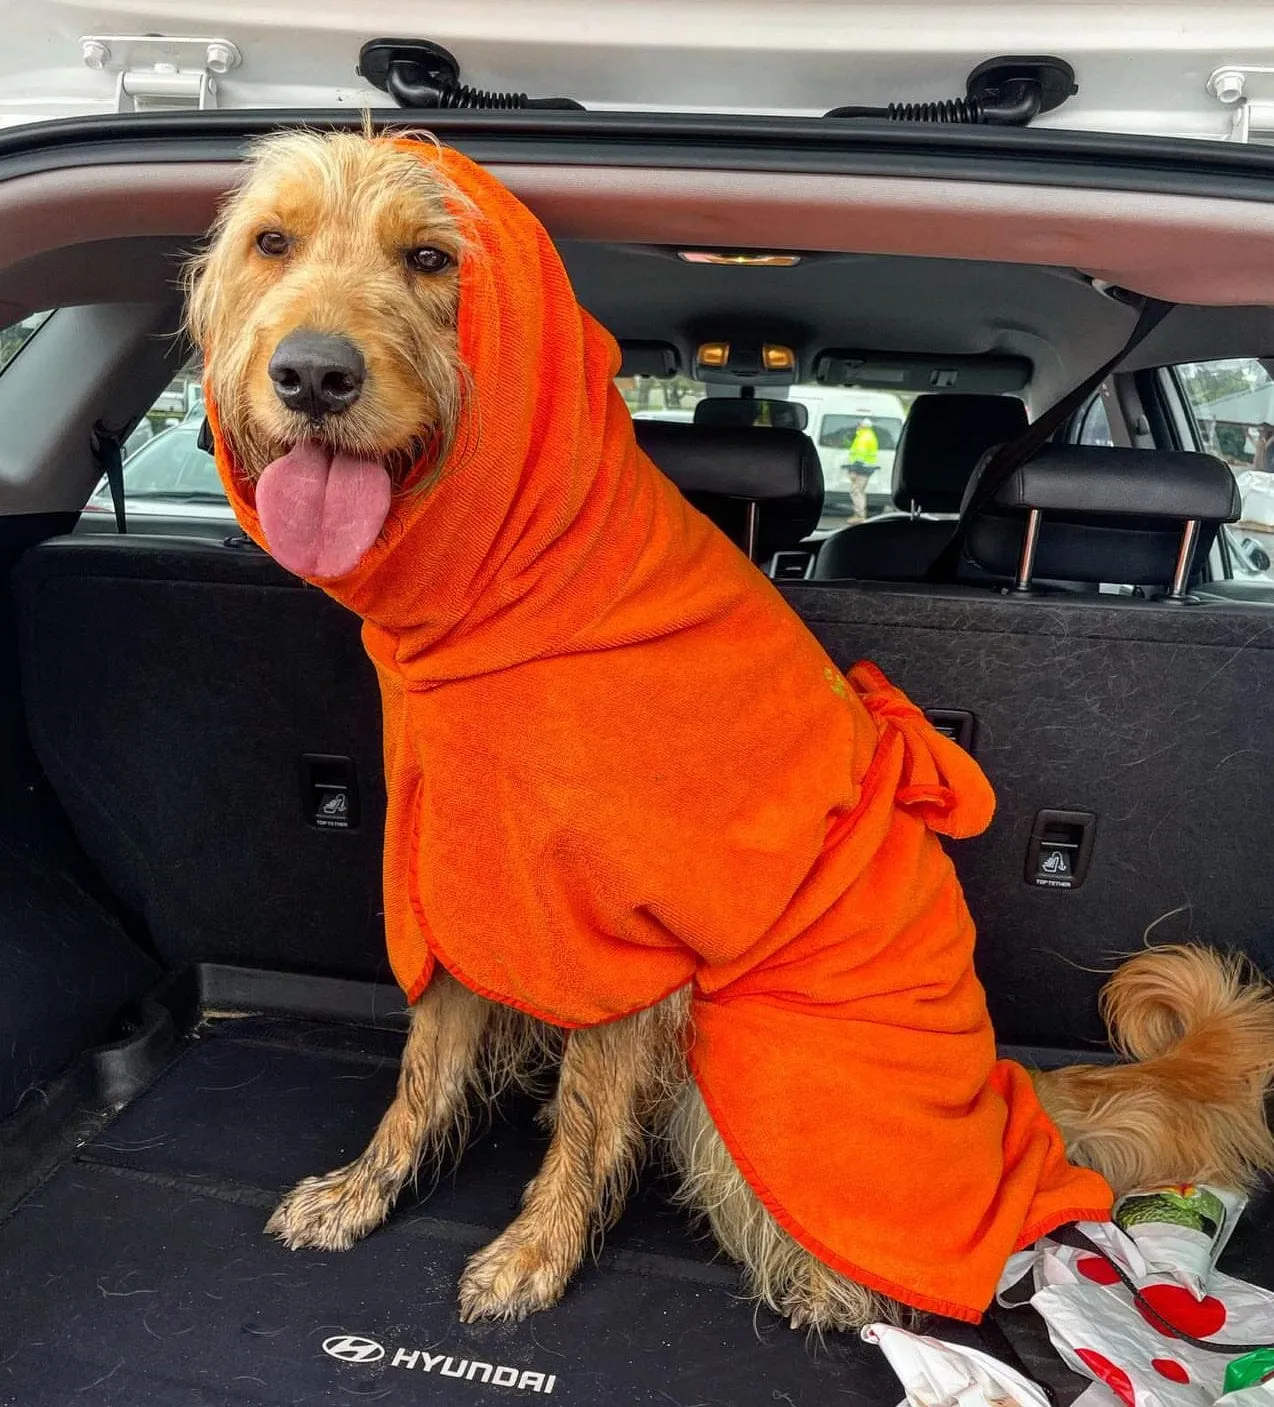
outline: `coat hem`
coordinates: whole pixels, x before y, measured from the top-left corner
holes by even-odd
[[[911,1307],[974,1325],[980,1324],[994,1297],[994,1286],[984,1305],[978,1307],[933,1296],[893,1281],[847,1259],[816,1238],[781,1206],[738,1145],[703,1080],[692,1049],[689,1059],[696,1084],[717,1129],[741,1174],[775,1221],[805,1249],[825,1264],[859,1284]],[[1014,1246],[1019,1251],[1061,1224],[1077,1220],[1107,1220],[1110,1209],[1073,1208],[1055,1213],[1030,1226]]]

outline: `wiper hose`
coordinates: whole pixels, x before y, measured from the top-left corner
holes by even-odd
[[[1001,57],[979,64],[968,77],[966,95],[962,98],[940,101],[893,103],[883,107],[843,106],[826,112],[826,119],[868,119],[921,124],[1027,126],[1040,114],[1055,109],[1078,90],[1070,63],[1055,57]]]
[[[1038,83],[1024,78],[1007,85],[1004,97],[997,101],[984,101],[976,97],[916,103],[892,103],[885,107],[840,107],[825,113],[827,118],[873,118],[896,122],[910,122],[936,124],[1026,126],[1042,111],[1042,94]]]

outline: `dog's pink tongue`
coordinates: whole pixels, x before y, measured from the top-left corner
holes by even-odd
[[[271,554],[289,571],[304,577],[335,578],[350,572],[374,544],[388,516],[391,494],[390,476],[380,463],[332,453],[315,443],[303,442],[265,468],[256,486],[256,507]]]

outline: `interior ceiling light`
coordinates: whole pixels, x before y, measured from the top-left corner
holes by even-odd
[[[729,361],[730,344],[725,342],[704,343],[698,348],[696,359],[699,365],[710,367],[721,368],[725,367]]]
[[[789,267],[797,265],[801,260],[801,255],[776,253],[689,251],[679,251],[679,258],[687,263],[726,266],[761,267]]]

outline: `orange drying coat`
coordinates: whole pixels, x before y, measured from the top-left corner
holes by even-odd
[[[974,927],[940,836],[972,836],[990,823],[994,797],[981,771],[870,664],[840,673],[773,587],[638,451],[628,411],[613,383],[619,360],[613,339],[578,305],[554,246],[532,214],[490,176],[456,152],[403,143],[444,170],[477,207],[461,272],[459,344],[474,390],[452,457],[433,486],[395,495],[383,533],[352,571],[316,584],[359,615],[382,691],[388,808],[384,865],[385,922],[393,971],[413,1001],[440,964],[474,991],[568,1029],[609,1022],[693,987],[693,1075],[740,1170],[781,1225],[816,1256],[853,1279],[921,1308],[975,1322],[989,1303],[1007,1256],[1067,1220],[1106,1218],[1111,1194],[1098,1175],[1072,1167],[1022,1068],[997,1058],[983,991],[973,969]],[[268,550],[253,492],[217,434],[217,462],[242,526]]]

